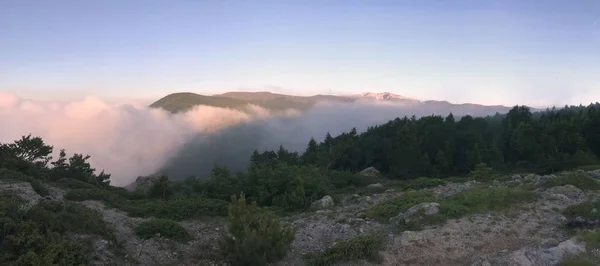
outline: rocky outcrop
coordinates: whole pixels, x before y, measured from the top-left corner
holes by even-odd
[[[562,242],[555,246],[547,248],[543,247],[526,247],[513,252],[503,251],[499,252],[496,254],[485,256],[479,258],[470,266],[490,266],[494,265],[503,266],[520,266],[543,265],[559,265],[564,258],[570,255],[574,255],[582,253],[586,251],[585,244],[575,238],[570,239]]]
[[[321,210],[333,208],[334,204],[334,201],[332,197],[328,195],[327,195],[322,198],[318,200],[313,202],[311,205],[311,209]]]
[[[0,182],[0,194],[13,194],[18,196],[27,202],[27,206],[22,207],[26,209],[38,203],[38,202],[44,198],[38,194],[33,188],[29,182],[5,183]]]
[[[414,206],[408,209],[407,211],[389,219],[390,222],[396,224],[404,222],[405,223],[413,222],[423,218],[423,216],[428,216],[433,215],[439,212],[440,208],[439,204],[435,202],[429,202],[427,203],[421,203]]]
[[[379,171],[376,168],[372,167],[368,167],[360,172],[359,174],[363,176],[372,177],[377,177],[381,175]]]

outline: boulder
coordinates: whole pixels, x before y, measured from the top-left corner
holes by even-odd
[[[589,171],[587,173],[588,177],[589,176],[596,179],[600,179],[600,169],[597,170]]]
[[[384,186],[380,183],[373,183],[375,184],[371,184],[367,186],[367,188],[372,189],[382,189]]]
[[[316,201],[315,201],[311,204],[311,208],[319,210],[329,209],[333,207],[334,205],[334,201],[332,197],[328,195],[327,195],[322,198]]]
[[[369,177],[375,177],[380,176],[380,173],[376,168],[372,167],[368,167],[360,172],[361,175]]]
[[[579,201],[585,198],[585,193],[580,189],[572,185],[568,184],[563,186],[552,187],[547,190],[548,193],[553,194],[561,194],[565,196],[571,200],[578,201]]]
[[[512,175],[511,178],[512,181],[521,181],[522,177],[520,175],[516,174],[514,175]]]
[[[440,208],[439,204],[435,202],[429,202],[425,203],[422,203],[415,205],[410,208],[405,212],[389,219],[389,221],[393,223],[403,223],[401,222],[407,223],[418,220],[423,218],[423,216],[428,216],[433,215],[439,212]]]

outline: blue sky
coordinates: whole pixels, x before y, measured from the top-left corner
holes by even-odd
[[[372,91],[388,91],[415,98],[496,104],[562,105],[600,101],[600,0],[553,1],[518,0],[486,1],[354,1],[350,0],[294,1],[138,1],[20,0],[16,1],[0,1],[0,89],[34,97],[64,97],[91,94],[106,96],[151,98],[178,91],[190,91],[207,94],[236,90],[269,90],[294,94],[332,93],[336,94]]]

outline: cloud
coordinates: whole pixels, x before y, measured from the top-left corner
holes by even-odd
[[[414,103],[382,102],[372,101],[367,100],[350,103],[336,103],[326,102],[320,103],[304,113],[293,116],[273,116],[244,122],[221,130],[216,134],[198,136],[182,146],[176,155],[160,169],[172,178],[179,179],[191,176],[206,177],[215,163],[221,165],[225,165],[235,171],[244,171],[248,165],[249,158],[253,151],[276,150],[281,144],[288,150],[303,152],[310,138],[314,137],[317,141],[323,140],[327,132],[335,136],[356,127],[358,132],[366,131],[367,127],[385,123],[394,118],[414,115],[418,117],[433,114],[446,115],[452,112],[457,118],[464,114],[483,115],[506,111],[508,108],[484,108],[468,106],[452,105],[444,102]]]
[[[235,170],[245,170],[251,153],[255,150],[273,150],[282,145],[290,150],[302,152],[310,138],[314,137],[320,142],[328,131],[335,136],[354,127],[360,132],[371,126],[384,123],[397,117],[437,114],[446,115],[451,111],[457,116],[468,113],[476,115],[492,114],[501,109],[454,105],[443,102],[403,103],[391,103],[371,101],[358,101],[351,103],[339,103],[323,102],[302,113],[292,110],[276,115],[258,106],[248,106],[247,112],[204,106],[199,106],[185,113],[173,115],[161,110],[147,108],[145,104],[109,101],[93,96],[68,102],[36,101],[21,98],[13,94],[0,92],[0,122],[3,129],[0,133],[0,142],[11,142],[29,133],[41,137],[49,144],[55,146],[55,154],[64,147],[68,154],[81,153],[91,155],[90,163],[99,171],[104,170],[112,175],[112,184],[120,186],[127,185],[141,175],[147,175],[162,171],[175,180],[191,176],[205,177],[215,163],[228,166]]]
[[[140,105],[108,102],[96,97],[87,97],[81,100],[64,103],[35,101],[23,99],[13,94],[0,92],[0,122],[3,129],[0,133],[0,143],[11,142],[29,133],[43,138],[45,142],[55,147],[55,154],[64,147],[68,154],[77,153],[90,154],[90,161],[97,170],[105,170],[113,175],[112,181],[113,185],[126,185],[140,175],[147,175],[155,172],[184,145],[197,136],[217,131],[225,127],[249,120],[255,117],[266,117],[270,113],[259,107],[251,106],[249,114],[229,109],[199,106],[184,114],[172,115],[160,110],[147,108]]]

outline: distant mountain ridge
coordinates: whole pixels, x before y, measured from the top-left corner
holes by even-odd
[[[328,102],[349,103],[357,101],[379,101],[392,103],[396,103],[407,108],[415,107],[421,110],[429,110],[432,114],[463,113],[478,116],[483,115],[508,112],[509,107],[499,105],[489,106],[469,103],[459,104],[455,104],[445,101],[422,101],[395,94],[388,92],[368,92],[349,96],[327,95],[299,96],[273,93],[268,91],[248,92],[235,91],[209,96],[188,92],[183,92],[170,94],[162,98],[150,105],[151,108],[161,108],[173,113],[184,112],[198,105],[202,105],[243,110],[249,105],[256,105],[274,111],[282,111],[288,109],[295,109],[300,111],[304,111],[309,109],[317,103],[326,101]]]

